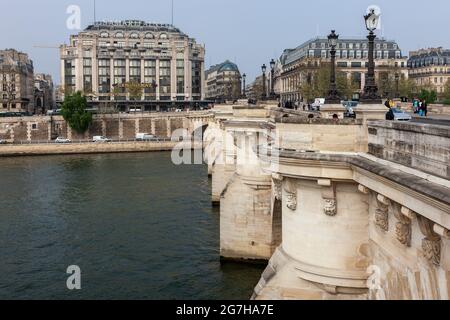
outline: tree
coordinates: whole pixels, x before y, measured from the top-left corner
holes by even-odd
[[[132,82],[127,82],[125,85],[126,90],[129,95],[131,100],[134,101],[134,104],[136,110],[137,101],[141,99],[142,95],[143,95],[144,85],[137,81],[130,81]]]
[[[338,72],[336,76],[336,81],[337,89],[341,96],[343,100],[352,100],[353,96],[353,94],[359,90],[359,86],[358,84],[347,77],[346,73],[342,72]]]
[[[307,102],[312,102],[315,98],[322,97],[327,98],[330,87],[330,83],[331,69],[330,63],[323,63],[318,70],[316,70],[309,80],[304,82],[300,87],[300,92],[303,98],[307,100]],[[343,99],[351,99],[355,91],[358,91],[358,85],[350,79],[348,79],[346,73],[336,70],[336,86],[338,91],[340,95]]]
[[[420,99],[427,102],[428,103],[432,103],[436,102],[437,98],[437,93],[436,91],[431,89],[421,88],[420,94],[419,95],[419,99]]]
[[[449,105],[450,105],[450,80],[447,80],[447,81],[444,87],[443,98],[443,100],[444,104]]]
[[[80,92],[76,92],[75,94],[66,96],[62,105],[61,111],[62,117],[66,120],[70,127],[79,133],[84,133],[89,127],[92,122],[93,118],[91,113],[87,111],[87,100],[85,96]]]
[[[416,83],[414,80],[407,78],[403,78],[399,79],[399,91],[400,97],[406,97],[410,99],[412,99],[418,95],[418,88]]]

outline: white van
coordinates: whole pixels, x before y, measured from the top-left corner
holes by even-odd
[[[99,143],[110,142],[111,142],[111,140],[103,136],[94,136],[93,138],[93,142]]]
[[[136,135],[136,140],[139,141],[145,141],[154,140],[155,138],[156,137],[147,133],[139,133],[137,134]]]

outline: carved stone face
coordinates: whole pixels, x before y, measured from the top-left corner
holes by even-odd
[[[293,211],[295,211],[297,208],[297,197],[295,193],[292,193],[286,192],[286,204],[289,209]]]
[[[337,213],[337,201],[334,199],[325,199],[324,212],[326,215],[331,216],[335,216]]]

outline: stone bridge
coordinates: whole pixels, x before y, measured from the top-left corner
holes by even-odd
[[[90,140],[94,136],[106,136],[109,138],[119,140],[135,139],[137,133],[148,133],[163,138],[170,138],[175,131],[179,129],[186,129],[191,134],[201,129],[203,132],[210,122],[214,122],[214,115],[209,111],[192,111],[188,112],[170,113],[115,114],[95,115],[94,120],[90,127],[85,133],[81,134],[77,133],[70,128],[61,116],[43,116],[12,118],[0,118],[0,139],[6,140],[13,143],[28,142],[41,142],[50,141],[58,136],[68,138],[74,141],[79,140]]]
[[[309,118],[301,112],[285,112],[269,102],[256,107],[242,106],[217,107],[214,128],[222,133],[206,140],[208,144],[219,143],[209,168],[212,179],[212,201],[220,206],[220,235],[221,255],[223,259],[270,262],[254,292],[255,299],[449,299],[450,288],[450,128],[416,123],[398,123],[375,120],[382,117],[382,113],[361,109],[357,119],[339,119]]]

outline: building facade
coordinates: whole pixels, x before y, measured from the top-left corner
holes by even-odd
[[[327,63],[331,62],[330,49],[327,38],[317,38],[308,41],[294,49],[288,49],[284,51],[280,58],[282,66],[282,70],[276,78],[282,102],[291,101],[300,101],[303,99],[300,88],[306,82],[311,82],[316,72],[323,63]],[[355,92],[356,96],[364,90],[365,82],[365,76],[367,72],[368,54],[368,39],[343,39],[338,40],[336,51],[336,62],[338,71],[343,73],[360,89]],[[408,76],[407,62],[407,58],[403,56],[401,50],[395,41],[389,41],[382,39],[375,39],[375,49],[376,81],[399,79]]]
[[[214,101],[224,101],[229,100],[233,101],[238,99],[241,97],[242,93],[241,75],[239,69],[236,64],[227,60],[224,62],[210,67],[205,73],[206,83],[206,99]]]
[[[45,114],[47,110],[54,109],[55,105],[55,96],[53,80],[51,75],[45,74],[35,74],[35,94],[34,99],[35,103],[34,104],[35,107],[34,114]]]
[[[154,105],[168,105],[174,102],[186,103],[197,102],[204,99],[204,61],[205,51],[204,46],[196,43],[195,39],[190,38],[172,25],[147,23],[142,21],[127,20],[119,22],[97,22],[78,34],[71,36],[69,45],[62,45],[60,49],[61,59],[61,75],[63,91],[68,92],[81,91],[88,95],[94,104],[101,102],[111,102],[120,103],[126,108],[131,97],[126,84],[133,83],[140,84],[142,91],[141,97],[133,99],[147,109]]]
[[[8,49],[4,50],[0,50],[0,112],[33,112],[34,108],[34,70],[33,63],[26,53],[23,53],[13,49]]]
[[[434,87],[439,95],[440,94],[444,93],[446,84],[450,76],[450,50],[441,48],[428,48],[410,52],[410,56],[408,61],[409,77],[414,80],[418,86],[427,86]]]

